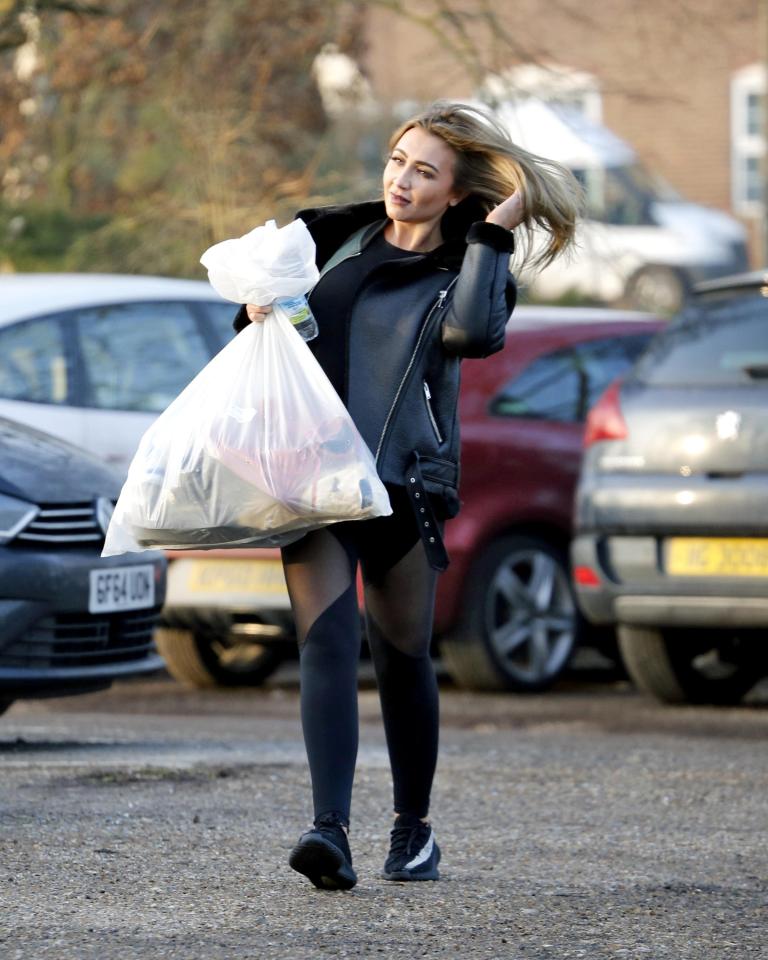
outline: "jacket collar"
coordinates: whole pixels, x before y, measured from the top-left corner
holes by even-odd
[[[361,203],[305,209],[298,213],[297,217],[305,222],[316,243],[318,267],[322,268],[344,241],[356,231],[365,226],[387,220],[384,201],[370,201]],[[473,222],[485,219],[485,212],[477,197],[470,196],[445,213],[441,225],[444,241],[441,246],[423,256],[425,261],[433,261],[438,266],[459,270],[466,250],[466,234]]]

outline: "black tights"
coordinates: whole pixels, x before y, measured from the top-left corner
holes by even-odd
[[[361,639],[356,584],[357,562],[362,566],[366,613],[366,630],[377,679],[393,779],[395,812],[426,817],[437,758],[439,713],[437,685],[430,653],[436,574],[429,566],[404,492],[389,490],[394,510],[392,517],[335,525],[309,534],[283,550],[283,562],[300,648],[301,706],[302,725],[311,774],[315,817],[334,811],[349,820],[352,786],[358,746],[357,671]]]

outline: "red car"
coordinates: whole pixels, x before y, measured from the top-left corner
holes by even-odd
[[[460,409],[463,443],[460,515],[448,524],[446,538],[451,564],[439,583],[434,634],[446,667],[457,684],[478,689],[544,690],[564,669],[584,627],[575,605],[568,569],[573,494],[580,466],[583,426],[587,410],[608,385],[634,362],[662,321],[648,315],[591,308],[523,307],[516,309],[509,323],[505,350],[487,359],[464,362]],[[197,684],[259,684],[287,654],[286,641],[293,639],[290,610],[276,550],[172,553],[164,621],[158,644],[172,673],[180,679]]]

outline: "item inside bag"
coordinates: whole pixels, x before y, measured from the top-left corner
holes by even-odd
[[[138,544],[144,548],[161,546],[174,549],[215,547],[235,544],[246,545],[281,546],[299,537],[310,521],[323,522],[353,518],[371,509],[374,492],[354,453],[354,435],[342,418],[322,426],[321,434],[299,449],[269,452],[268,457],[256,446],[250,451],[210,443],[200,450],[196,463],[186,462],[171,484],[168,475],[147,473],[135,489],[136,502],[147,505],[142,517],[126,515]],[[212,504],[219,504],[217,523],[212,525]]]

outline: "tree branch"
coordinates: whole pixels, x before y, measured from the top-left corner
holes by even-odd
[[[0,53],[17,48],[27,42],[28,33],[24,23],[24,17],[55,13],[69,13],[86,16],[101,16],[107,14],[107,9],[99,3],[84,2],[84,0],[0,0]]]

